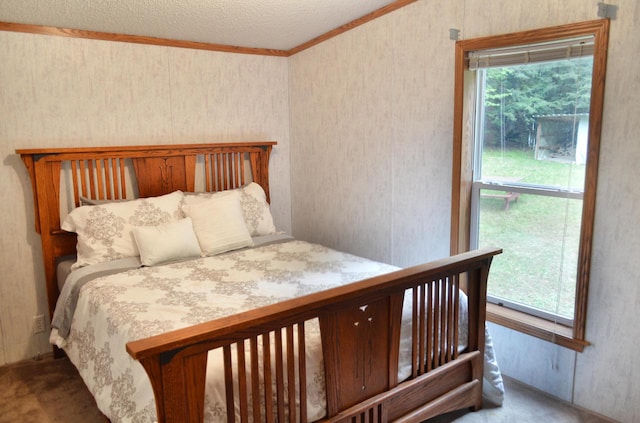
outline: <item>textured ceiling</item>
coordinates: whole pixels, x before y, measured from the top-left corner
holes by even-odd
[[[394,2],[394,0],[0,0],[0,21],[5,22],[49,26],[100,32],[154,37],[243,47],[288,50]]]

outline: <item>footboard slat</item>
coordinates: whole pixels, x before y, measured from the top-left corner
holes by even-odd
[[[295,423],[296,415],[296,394],[295,365],[296,361],[293,334],[293,327],[289,325],[286,328],[286,336],[287,380],[287,390],[288,398],[287,402],[288,408],[289,422]]]
[[[258,342],[257,337],[253,336],[250,340],[251,371],[251,392],[253,416],[253,422],[261,421],[260,392],[259,363],[259,359]]]
[[[306,354],[298,354],[299,382],[299,394],[300,412],[299,421],[302,423],[307,423],[307,385],[306,362]],[[298,325],[298,351],[302,352],[306,352],[304,323]]]
[[[452,296],[449,295],[449,276],[440,279],[439,284],[441,287],[441,296],[440,321],[440,335],[439,340],[440,344],[439,351],[439,363],[443,364],[447,362],[448,352],[450,346],[447,342],[447,334],[449,329],[453,323],[448,321],[449,312],[454,306]]]
[[[452,359],[457,359],[459,354],[459,324],[455,324],[453,332],[453,338],[451,342],[453,346],[453,355]],[[455,304],[460,304],[460,288],[458,275],[454,275],[454,282],[455,286],[454,293]],[[454,312],[453,321],[455,322],[459,322],[459,315],[460,317],[459,307],[454,307],[453,312]]]
[[[426,302],[427,294],[427,289],[431,288],[420,284],[414,291],[414,296],[417,295],[415,290],[418,290],[420,294],[420,299],[413,302],[419,305],[419,315],[414,317],[414,321],[418,319],[420,330],[418,337],[420,345],[418,359],[417,371],[413,371],[413,377],[417,377],[419,375],[431,370],[431,361],[427,351],[432,351],[432,345],[431,340],[433,335],[432,330],[433,319],[431,313],[432,307],[431,302]],[[430,291],[428,295],[432,295]]]
[[[419,374],[423,374],[432,370],[433,368],[433,363],[432,356],[434,348],[434,329],[433,303],[431,300],[427,301],[427,298],[433,298],[435,287],[429,285],[421,287],[425,293],[421,303],[421,308],[426,302],[426,312],[421,316],[421,320],[426,318],[426,348],[423,355],[421,355],[421,359],[426,363],[425,364]]]
[[[282,335],[280,331],[275,331],[276,377],[276,393],[277,415],[277,421],[284,422],[285,411],[284,390],[285,392],[284,383],[284,376],[283,378],[284,371],[283,354]]]
[[[223,355],[225,374],[225,387],[226,405],[227,409],[234,406],[233,378],[232,368],[231,349],[229,345],[223,347]],[[233,422],[234,415],[228,415],[226,420],[230,423],[234,423]]]
[[[455,278],[452,276],[449,280],[447,286],[447,299],[446,322],[446,330],[443,342],[446,347],[444,361],[448,362],[452,360],[453,336],[454,329],[457,324],[453,319],[454,313],[454,309],[457,308],[457,304],[454,294],[454,288],[457,290],[455,286]]]
[[[248,422],[248,404],[247,379],[245,360],[244,342],[236,342],[237,360],[237,367],[238,391],[239,391],[238,395],[240,403],[240,418],[242,423]]]
[[[437,368],[441,365],[442,350],[443,346],[442,342],[443,340],[442,336],[444,321],[443,323],[442,315],[444,308],[442,293],[442,287],[441,278],[433,283],[435,292],[434,297],[434,337],[433,341],[434,345],[433,356],[433,364],[432,368]]]
[[[223,348],[227,398],[227,421],[235,422],[235,403],[239,402],[241,420],[279,421],[305,422],[306,408],[305,323],[314,320],[320,323],[325,369],[327,400],[327,416],[322,422],[342,422],[383,423],[403,418],[409,421],[458,408],[481,406],[482,374],[484,350],[484,317],[486,286],[490,262],[499,249],[484,249],[376,277],[127,344],[128,353],[145,366],[157,398],[159,422],[202,422],[206,360],[208,350]],[[407,291],[412,293],[408,303],[414,304],[412,328],[413,336],[409,380],[397,380],[403,297]],[[465,352],[458,355],[459,284],[463,276],[467,283],[469,336]],[[263,352],[257,351],[261,342]]]
[[[262,336],[263,344],[263,358],[264,380],[267,381],[272,381],[271,352],[271,346],[270,337],[268,334]],[[272,423],[274,420],[274,415],[273,402],[269,399],[273,399],[273,388],[271,383],[265,383],[264,388],[264,395],[263,399],[265,404],[265,421],[268,423]]]

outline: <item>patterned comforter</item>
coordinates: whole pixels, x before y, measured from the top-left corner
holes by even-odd
[[[128,355],[125,347],[128,342],[218,318],[392,271],[395,267],[343,253],[318,245],[295,240],[288,240],[215,256],[150,267],[139,267],[93,279],[81,277],[77,289],[65,285],[54,317],[51,341],[64,349],[94,396],[101,411],[113,422],[154,422],[156,418],[154,398],[150,383],[142,366]],[[309,405],[309,420],[321,419],[325,411],[320,343],[318,335],[316,345],[307,344],[318,352],[307,359]],[[206,389],[205,422],[226,421],[223,389],[216,386],[217,379],[209,377]],[[210,354],[207,374],[221,374],[214,368],[221,362]],[[308,339],[317,331],[317,327],[307,328]],[[68,337],[63,329],[65,317],[69,325]]]

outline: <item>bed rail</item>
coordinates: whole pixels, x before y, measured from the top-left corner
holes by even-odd
[[[237,421],[234,409],[239,406],[239,421],[306,421],[306,400],[305,337],[305,323],[315,318],[320,322],[325,369],[327,409],[326,422],[360,422],[419,421],[446,412],[466,407],[481,408],[485,326],[486,285],[491,260],[501,249],[486,248],[421,265],[156,336],[127,343],[127,352],[143,365],[153,385],[159,422],[203,422],[203,415],[206,365],[209,351],[220,348],[223,352],[227,395],[227,418],[229,422]],[[408,380],[398,381],[399,336],[403,299],[408,288],[413,296],[411,375]],[[468,344],[461,355],[458,350],[459,286],[464,282],[467,288],[468,304]]]

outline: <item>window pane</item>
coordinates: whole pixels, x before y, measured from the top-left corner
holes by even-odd
[[[584,189],[584,167],[586,159],[591,82],[592,57],[578,59],[486,69],[478,71],[481,90],[479,98],[480,122],[479,140],[481,148],[480,174],[475,178],[511,177],[525,183],[555,186],[580,190]],[[530,159],[524,167],[521,160],[524,153]]]
[[[497,180],[553,186],[563,188],[583,191],[586,165],[569,161],[541,159],[536,159],[534,151],[530,149],[521,149],[516,147],[503,150],[493,147],[484,147],[482,154],[482,179]]]
[[[489,279],[489,295],[536,308],[573,320],[577,267],[577,263],[582,207],[582,200],[524,194],[519,195],[511,204],[508,210],[505,210],[506,199],[495,196],[507,193],[490,190],[481,190],[479,213],[479,246],[499,246],[503,248],[503,254],[494,258]]]
[[[557,188],[583,192],[584,188],[591,84],[592,57],[485,69],[479,71],[479,127],[477,145],[477,179]],[[505,305],[535,309],[571,320],[574,314],[579,242],[583,201],[554,196],[542,191],[538,194],[499,191],[484,188],[480,190],[478,217],[478,246],[496,245],[503,248],[504,253],[495,259],[489,281],[489,295]]]

